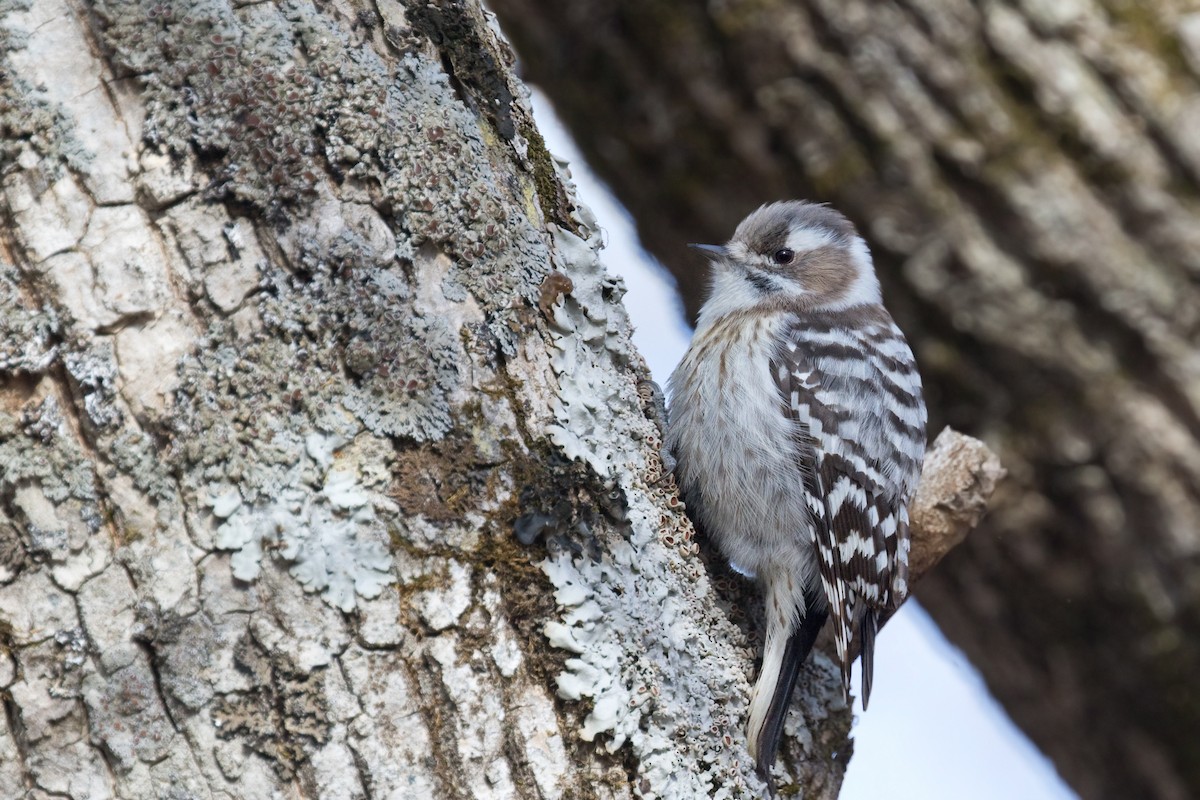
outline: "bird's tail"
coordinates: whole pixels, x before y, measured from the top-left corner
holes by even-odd
[[[760,777],[770,785],[770,772],[775,760],[787,712],[800,667],[810,652],[828,614],[821,603],[809,602],[807,614],[796,624],[772,631],[769,627],[762,668],[751,695],[747,732],[748,746]]]
[[[873,662],[875,639],[878,628],[878,611],[872,607],[868,607],[864,612],[859,626],[860,648],[860,658],[862,671],[861,680],[861,687],[863,707],[864,711],[867,710],[873,682]]]
[[[861,679],[861,697],[865,711],[868,706],[873,684],[874,648],[879,625],[880,608],[876,606],[867,605],[856,610],[853,604],[847,604],[843,613],[832,613],[836,651],[841,669],[844,698],[849,705],[851,698],[851,673],[854,654],[851,646],[857,641],[862,672]]]

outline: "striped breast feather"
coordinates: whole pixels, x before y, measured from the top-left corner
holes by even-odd
[[[797,465],[813,513],[814,539],[820,576],[829,607],[844,682],[848,688],[853,638],[857,635],[864,663],[864,699],[869,697],[873,641],[879,615],[900,604],[907,590],[908,527],[906,506],[915,487],[924,450],[925,409],[920,394],[920,383],[910,350],[884,310],[880,309],[867,319],[799,318],[785,329],[771,366],[785,413],[794,421]]]

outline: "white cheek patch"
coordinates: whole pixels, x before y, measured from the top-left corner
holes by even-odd
[[[864,240],[859,235],[854,235],[851,239],[848,249],[852,261],[860,274],[874,274],[873,261],[868,248]]]

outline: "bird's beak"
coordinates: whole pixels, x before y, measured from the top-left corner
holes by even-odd
[[[728,252],[725,246],[721,245],[717,245],[690,243],[688,246],[694,249],[702,251],[707,255],[714,258],[727,256]]]

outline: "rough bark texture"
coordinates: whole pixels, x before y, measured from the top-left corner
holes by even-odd
[[[675,274],[689,312],[699,307],[703,266],[681,243],[722,240],[744,213],[767,199],[801,196],[830,202],[856,220],[876,254],[889,304],[916,347],[935,420],[981,436],[996,448],[1013,476],[983,535],[973,537],[918,593],[944,630],[983,672],[992,691],[1084,798],[1200,796],[1200,459],[1200,201],[1200,16],[1186,0],[984,1],[732,0],[702,4],[609,0],[494,0],[532,79],[544,86],[594,166],[636,218],[645,243]]]
[[[661,433],[643,362],[631,347],[620,284],[596,260],[601,235],[542,145],[502,44],[476,3],[155,2],[0,2],[0,798],[581,798],[746,796],[758,790],[740,732],[756,643],[728,609],[745,601],[746,586],[711,582],[658,457]],[[821,655],[806,671],[785,761],[807,797],[834,797],[841,779],[850,720],[831,659]],[[965,480],[965,494],[931,495],[934,507],[979,506],[998,467],[985,459],[927,482],[932,492]],[[951,450],[976,446],[950,435]]]

